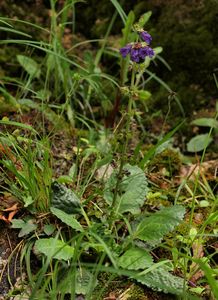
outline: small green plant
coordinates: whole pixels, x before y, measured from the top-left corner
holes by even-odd
[[[47,138],[40,140],[34,130],[33,136],[24,139],[8,133],[7,136],[2,135],[2,142],[12,149],[13,154],[20,163],[22,168],[18,169],[16,163],[6,157],[0,161],[15,178],[10,178],[9,174],[5,173],[5,182],[8,186],[8,190],[32,213],[48,212],[51,220],[58,217],[57,229],[50,228],[51,224],[48,218],[40,223],[32,218],[14,219],[11,227],[20,229],[19,237],[26,237],[28,241],[23,251],[22,257],[25,261],[27,270],[29,286],[29,299],[57,298],[64,299],[66,294],[70,294],[73,300],[78,293],[86,294],[86,299],[93,299],[92,294],[97,284],[99,273],[109,273],[112,280],[115,275],[123,276],[159,291],[181,295],[185,288],[184,279],[173,274],[173,268],[169,259],[155,261],[152,253],[161,243],[164,237],[176,228],[184,218],[185,211],[184,207],[177,205],[169,207],[162,207],[153,214],[145,210],[146,197],[149,191],[148,182],[143,170],[136,165],[129,164],[127,157],[128,149],[131,138],[131,124],[133,119],[138,117],[135,113],[136,100],[146,101],[150,96],[149,92],[140,88],[140,82],[146,69],[161,49],[152,49],[150,45],[152,37],[142,29],[151,14],[147,13],[141,18],[137,24],[133,25],[133,15],[129,14],[124,32],[124,41],[129,44],[123,46],[120,51],[123,57],[121,63],[121,92],[128,100],[127,111],[122,117],[125,123],[120,133],[122,142],[118,166],[104,178],[105,172],[100,181],[101,185],[96,190],[100,201],[95,203],[91,214],[89,200],[83,201],[83,197],[96,173],[102,166],[107,166],[112,160],[110,137],[106,134],[99,134],[97,139],[89,140],[83,138],[80,142],[86,142],[86,149],[81,153],[82,160],[79,167],[79,158],[76,165],[78,173],[77,184],[77,190],[73,191],[62,183],[72,184],[75,176],[62,176],[53,182],[50,146]],[[96,71],[99,61],[99,56],[89,74],[79,66],[76,74],[70,70],[70,62],[60,44],[60,37],[58,33],[57,19],[55,15],[55,1],[50,1],[53,14],[51,22],[52,37],[51,42],[51,49],[46,49],[46,61],[50,63],[47,68],[44,91],[51,90],[49,77],[54,87],[54,96],[59,98],[60,88],[64,88],[65,101],[64,110],[72,104],[70,98],[83,88],[88,91],[88,104],[94,90],[99,92],[100,84],[100,78],[104,78],[117,85],[111,77]],[[33,87],[34,80],[39,80],[43,74],[39,65],[30,58],[20,54],[17,59],[27,73],[28,77],[25,90]],[[31,268],[30,254],[32,249],[44,266],[33,275]],[[96,158],[87,175],[82,177],[83,166],[88,159]],[[128,81],[128,65],[132,71],[130,86],[124,86]],[[86,262],[85,257],[87,253],[92,257],[91,262]],[[72,83],[72,76],[78,76],[79,79]],[[141,162],[142,168],[147,161],[143,158]],[[136,41],[128,43],[130,36]],[[83,117],[81,122],[89,126]],[[86,91],[82,99],[87,99]],[[108,148],[102,147],[107,142]],[[115,0],[116,8],[120,9]],[[130,54],[130,60],[125,57]],[[78,147],[78,157],[81,149]],[[101,292],[97,298],[101,299]],[[133,27],[134,33],[130,33]]]
[[[50,148],[48,139],[37,140],[35,131],[31,126],[9,121],[1,121],[2,124],[13,125],[20,127],[20,129],[16,129],[13,133],[3,134],[0,135],[0,142],[4,150],[5,149],[9,149],[11,155],[3,155],[1,162],[4,168],[4,182],[7,184],[4,188],[14,195],[19,202],[23,204],[24,207],[27,207],[34,212],[44,212],[48,210],[50,205],[49,200],[50,189],[52,177],[52,169]],[[33,131],[33,136],[30,134],[28,138],[20,135],[22,129]]]
[[[129,217],[125,213],[120,210],[112,227],[111,226],[110,214],[107,214],[107,207],[103,218],[104,222],[97,222],[92,220],[88,220],[88,227],[82,225],[76,220],[81,219],[81,213],[77,212],[76,215],[69,214],[57,208],[52,207],[50,211],[75,232],[74,236],[71,240],[64,243],[58,238],[40,238],[35,244],[36,250],[44,254],[51,260],[71,260],[74,252],[81,265],[83,265],[83,253],[94,250],[95,254],[95,260],[100,262],[99,268],[95,265],[85,263],[83,267],[84,272],[91,272],[92,276],[97,272],[95,276],[100,272],[106,271],[104,270],[102,258],[114,267],[108,268],[108,272],[122,274],[131,278],[141,283],[158,290],[176,294],[181,294],[183,290],[183,279],[175,276],[170,273],[169,260],[154,262],[150,251],[159,245],[163,237],[180,223],[184,216],[185,211],[183,207],[177,206],[162,209],[154,214],[138,215],[138,203],[136,202],[139,196],[137,190],[132,190],[132,204],[124,194],[122,204],[127,206],[134,217],[132,221],[128,221]],[[122,182],[124,191],[130,191],[132,182],[123,178]],[[61,202],[65,201],[66,193],[69,200],[69,191],[65,190],[59,198]],[[142,175],[137,173],[128,175],[133,180],[139,179]],[[65,291],[60,287],[66,285],[65,279],[59,288],[62,293],[69,293],[70,286]],[[89,286],[87,299],[91,299],[91,291],[94,287]],[[68,278],[72,278],[74,270],[68,269]],[[122,236],[117,235],[118,230],[123,232]],[[127,231],[122,231],[127,226]],[[83,278],[79,279],[83,282]],[[127,165],[126,170],[129,170]]]
[[[198,152],[204,150],[213,140],[213,135],[212,133],[214,130],[215,134],[218,130],[218,128],[217,113],[215,117],[216,118],[198,118],[191,122],[191,125],[194,125],[200,127],[208,127],[212,129],[208,132],[210,133],[203,134],[199,134],[191,139],[188,143],[187,146],[187,150],[190,152]]]
[[[74,43],[70,49],[66,49],[63,42],[65,31],[70,25],[74,26],[74,20],[68,23],[68,18],[69,14],[74,13],[75,6],[78,1],[65,1],[62,8],[57,10],[57,0],[50,0],[51,12],[51,16],[50,29],[48,30],[39,25],[25,21],[12,19],[1,17],[0,20],[4,25],[0,30],[5,30],[8,34],[17,33],[18,39],[9,38],[1,41],[1,44],[15,44],[26,48],[25,52],[16,56],[18,62],[23,69],[22,77],[20,80],[16,80],[17,92],[15,97],[9,94],[3,86],[0,90],[3,94],[4,106],[7,111],[20,109],[33,108],[41,111],[58,129],[59,125],[54,120],[60,119],[63,125],[63,116],[65,114],[73,127],[78,120],[76,117],[77,113],[81,112],[95,119],[90,101],[96,101],[96,95],[101,95],[102,101],[102,106],[104,111],[109,102],[108,96],[105,92],[105,86],[111,91],[118,85],[115,79],[102,71],[99,67],[100,61],[104,47],[111,29],[107,32],[104,44],[100,50],[93,59],[92,53],[85,52],[83,60],[79,57],[77,48],[81,45],[98,41],[98,40],[78,42]],[[28,35],[12,28],[15,26],[23,23],[31,27],[36,29],[45,36],[42,42],[34,40]],[[14,79],[3,78],[5,83],[11,83]],[[33,50],[38,50],[41,55],[38,59]],[[28,40],[21,39],[22,36],[28,36]],[[9,107],[8,102],[14,105]],[[114,25],[112,21],[110,28]]]

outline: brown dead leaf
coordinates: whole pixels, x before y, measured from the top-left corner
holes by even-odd
[[[201,164],[197,163],[199,164],[184,165],[181,167],[179,177],[180,177],[180,181],[185,178],[189,178],[191,180],[195,180],[199,173],[201,177],[202,176],[205,176],[207,180],[214,180],[217,178],[218,172],[218,160],[211,160],[209,161],[204,162]]]
[[[194,216],[194,220],[195,224],[199,224],[199,225],[203,223],[203,221],[204,217],[202,213],[195,213]]]
[[[21,161],[18,160],[15,155],[14,155],[9,147],[0,143],[0,158],[5,158],[5,157],[13,162],[15,166],[18,171],[22,170],[22,165]]]
[[[110,292],[108,297],[104,298],[104,300],[116,300],[117,298],[115,293],[114,292]]]
[[[12,154],[12,152],[9,147],[0,143],[0,157],[6,156],[8,158],[12,161],[14,162],[16,161],[16,157]]]
[[[6,194],[2,197],[0,197],[0,220],[2,220],[7,223],[10,223],[12,220],[15,214],[19,211],[20,205],[20,204],[15,197],[14,197],[9,193],[4,193]]]
[[[164,177],[165,176],[160,173],[161,172],[155,172],[157,173],[152,173],[146,174],[150,181],[154,183],[160,187],[160,188],[165,190],[169,189],[169,188],[172,184],[172,182]]]

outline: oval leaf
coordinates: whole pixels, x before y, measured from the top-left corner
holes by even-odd
[[[146,23],[147,23],[150,18],[152,14],[152,13],[153,12],[149,11],[145,13],[140,17],[138,24],[139,22],[139,26],[143,28]]]
[[[33,59],[23,55],[17,55],[17,59],[20,64],[30,76],[34,77],[39,78],[40,76],[41,71],[39,66]]]
[[[62,260],[68,260],[73,257],[74,252],[74,248],[68,245],[64,242],[60,240],[58,240],[54,238],[49,238],[45,239],[40,239],[36,241],[35,246],[36,250],[37,250],[41,253],[42,253],[48,257],[57,259]]]
[[[80,224],[75,218],[73,215],[68,214],[64,212],[59,209],[52,207],[51,207],[50,211],[64,223],[71,227],[72,228],[78,231],[83,231],[83,227]]]
[[[192,125],[194,125],[206,127],[211,127],[218,128],[218,121],[214,120],[216,119],[210,118],[199,118],[191,122]]]
[[[203,150],[211,143],[213,139],[206,134],[201,134],[196,136],[189,141],[187,145],[187,150],[190,152],[198,152]]]
[[[118,260],[119,265],[123,268],[125,269],[134,270],[144,269],[150,267],[153,263],[153,259],[149,252],[146,251],[146,250],[138,248],[131,248],[125,252]]]

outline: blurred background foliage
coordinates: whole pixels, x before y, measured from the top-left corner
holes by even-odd
[[[216,94],[216,88],[213,75],[218,73],[218,41],[217,37],[218,29],[218,0],[148,0],[123,1],[119,1],[127,14],[132,9],[136,15],[136,19],[142,14],[147,11],[152,11],[152,16],[146,28],[153,36],[153,47],[162,46],[164,50],[161,55],[169,65],[171,69],[169,69],[159,61],[150,69],[159,77],[170,86],[171,89],[177,93],[187,115],[189,115],[196,109],[214,106]],[[75,4],[75,14],[67,17],[75,19],[75,26],[68,29],[72,33],[71,40],[82,36],[82,39],[90,39],[103,38],[108,27],[110,21],[115,10],[111,1],[105,0],[87,0],[89,1]],[[45,27],[49,28],[49,16],[50,1],[34,0],[21,1],[7,0],[1,1],[0,6],[1,15],[23,20],[27,20],[33,23],[37,23]],[[7,70],[13,73],[13,64],[16,60],[15,55],[18,51],[17,46],[5,46],[0,49],[0,55],[1,73],[7,74]],[[150,81],[149,87],[153,95],[152,105],[167,110],[167,105],[169,96],[167,91],[157,83]],[[118,16],[111,33],[113,45],[119,46],[120,33],[123,26],[121,19]],[[119,72],[118,66],[111,64],[111,58],[106,53],[103,59],[104,67],[108,68],[109,73]],[[25,24],[20,23],[18,27],[27,31],[38,40],[43,39],[34,28],[26,28]],[[1,32],[1,38],[7,38],[8,33]],[[56,5],[61,7],[64,2],[59,0]],[[175,104],[175,114],[179,110]],[[94,51],[97,44],[91,47]]]

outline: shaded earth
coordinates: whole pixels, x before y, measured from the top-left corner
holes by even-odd
[[[19,258],[17,254],[17,251],[14,251],[19,242],[16,231],[10,230],[10,228],[5,227],[5,225],[0,224],[0,300],[1,300],[5,299],[8,292],[14,285],[19,277],[20,277],[20,273]]]

